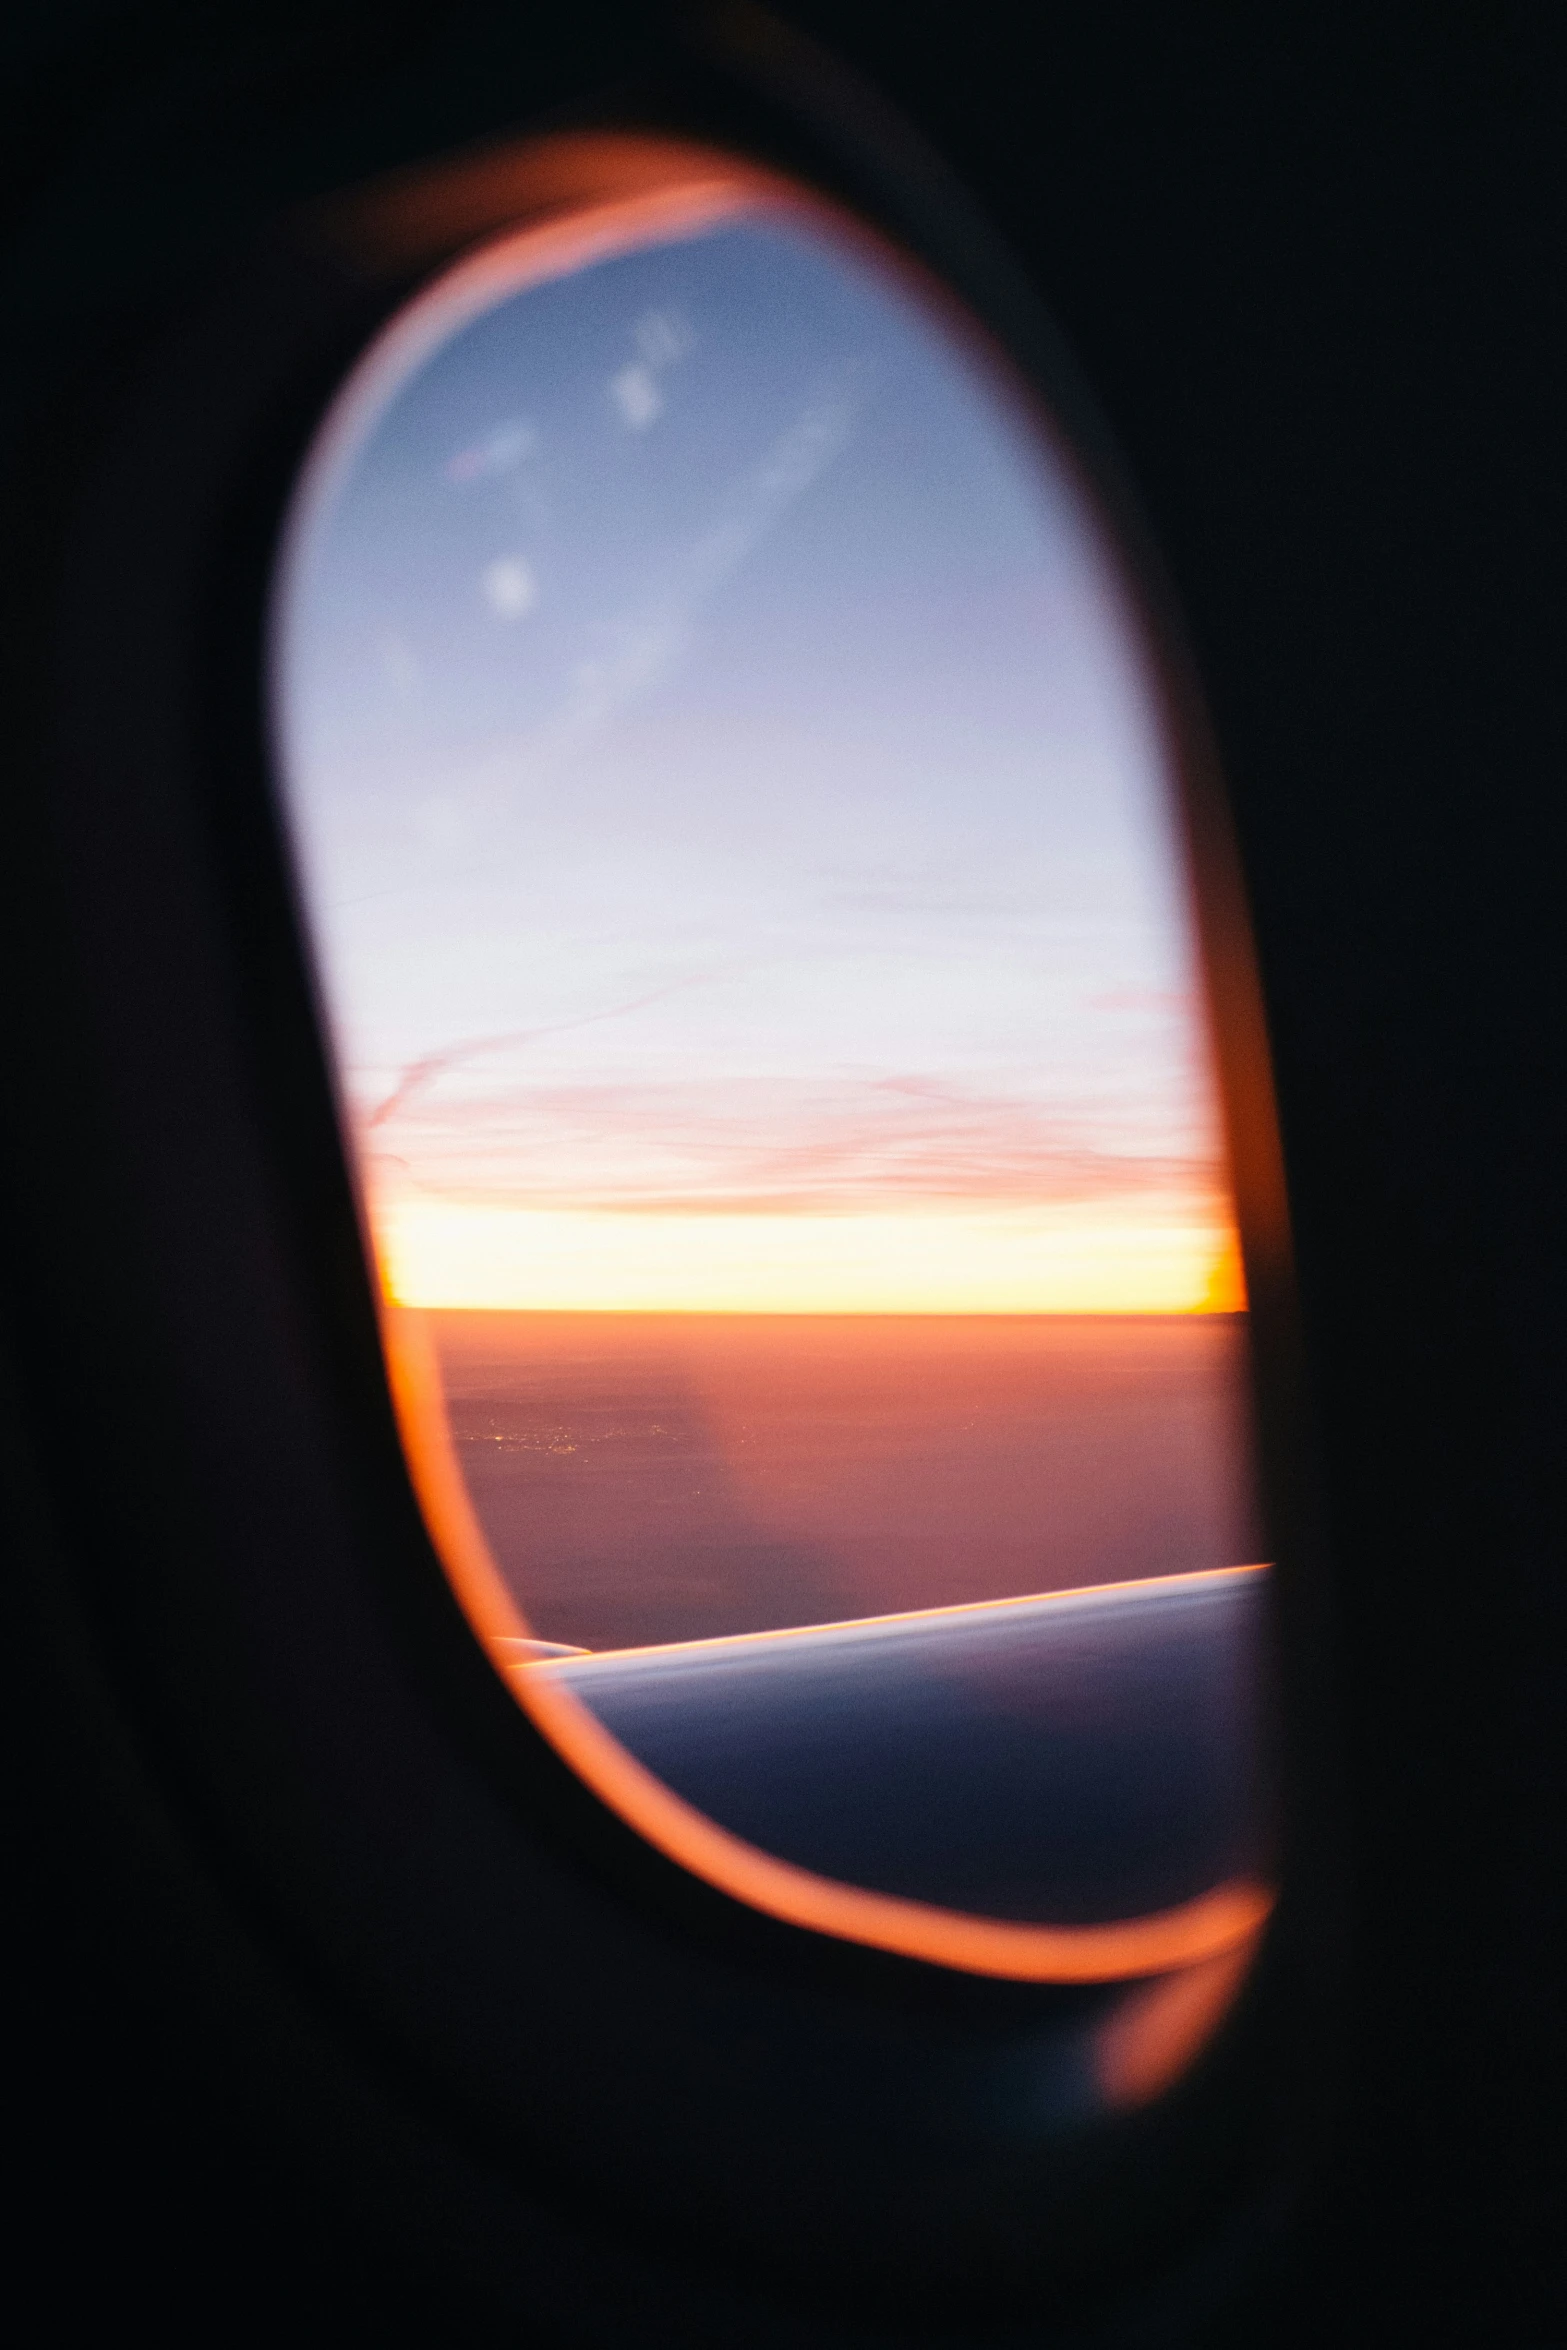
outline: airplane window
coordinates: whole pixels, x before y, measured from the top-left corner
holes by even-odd
[[[1124,562],[1061,432],[952,301],[864,229],[801,191],[718,159],[657,189],[526,224],[450,265],[389,323],[338,393],[296,491],[275,593],[274,704],[278,767],[384,1307],[385,1348],[416,1485],[457,1593],[519,1701],[602,1798],[684,1865],[760,1908],[832,1934],[995,1977],[1176,1986],[1149,2031],[1106,2041],[1101,2061],[1130,2097],[1230,1996],[1270,1908],[1259,1548],[1244,1293],[1158,666]]]

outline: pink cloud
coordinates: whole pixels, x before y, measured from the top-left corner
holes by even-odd
[[[658,1213],[844,1213],[920,1203],[995,1205],[1223,1193],[1225,1175],[1215,1144],[1206,1136],[1176,1137],[1139,1102],[1086,1101],[1066,1107],[965,1089],[915,1071],[867,1081],[481,1087],[470,1081],[456,1097],[403,1085],[381,1105],[380,1123],[396,1102],[396,1154],[422,1190],[492,1204],[558,1208],[572,1206]],[[368,1156],[382,1155],[366,1134]]]

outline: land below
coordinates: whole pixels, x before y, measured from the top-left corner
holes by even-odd
[[[532,1628],[543,1638],[599,1650],[808,1624],[1249,1562],[1260,1557],[1250,1420],[1247,1324],[1243,1316],[770,1316],[442,1311],[428,1315],[459,1460],[494,1555]]]

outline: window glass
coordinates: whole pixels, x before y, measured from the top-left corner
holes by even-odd
[[[1268,1907],[1256,1648],[1261,1592],[1244,1296],[1158,673],[1121,561],[1058,430],[951,304],[858,228],[796,192],[719,165],[516,233],[457,262],[381,334],[328,415],[295,500],[277,592],[274,691],[279,764],[413,1469],[448,1571],[516,1695],[603,1796],[688,1867],[797,1922],[979,1971],[1075,1982],[1235,1969]]]

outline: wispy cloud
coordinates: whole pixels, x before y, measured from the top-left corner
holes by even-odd
[[[1156,1148],[1137,1104],[1043,1104],[913,1071],[859,1082],[754,1081],[744,1084],[469,1084],[439,1100],[426,1090],[455,1060],[432,1057],[416,1066],[373,1115],[380,1127],[397,1111],[396,1150],[419,1191],[486,1204],[680,1214],[842,1214],[901,1207],[1217,1196],[1225,1182],[1215,1146],[1203,1136],[1173,1137],[1161,1119]]]
[[[414,1059],[403,1068],[390,1092],[361,1115],[363,1131],[372,1132],[406,1110],[440,1078],[486,1055],[523,1048],[547,1037],[626,1017],[702,982],[695,978],[675,981],[623,1001],[563,1020],[467,1038]]]
[[[869,368],[851,359],[825,372],[791,423],[731,486],[708,527],[672,561],[663,579],[647,598],[604,625],[598,649],[576,663],[563,700],[535,736],[521,747],[531,762],[557,754],[590,737],[670,672],[687,646],[697,612],[754,551],[847,444],[870,390]]]

